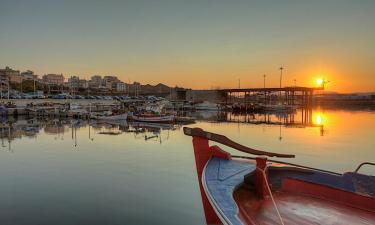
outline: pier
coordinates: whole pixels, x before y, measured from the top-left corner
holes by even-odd
[[[261,103],[268,104],[272,102],[277,101],[283,103],[287,105],[293,105],[312,106],[314,91],[319,91],[324,90],[324,87],[306,87],[292,86],[294,87],[270,88],[244,88],[224,89],[218,90],[225,99],[225,104],[240,103],[246,104],[255,103]]]

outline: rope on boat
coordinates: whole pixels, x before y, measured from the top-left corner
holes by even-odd
[[[283,219],[282,218],[275,201],[272,194],[268,181],[266,177],[266,175],[265,170],[266,170],[268,166],[266,166],[264,170],[261,169],[257,167],[256,169],[261,171],[263,175],[263,177],[266,183],[267,188],[276,211],[281,223],[281,225],[284,225]]]

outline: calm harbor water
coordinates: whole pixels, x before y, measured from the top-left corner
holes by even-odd
[[[0,224],[205,224],[196,174],[191,138],[183,135],[181,126],[170,126],[152,127],[148,124],[108,124],[74,120],[34,120],[20,118],[16,120],[4,121],[1,129],[0,174]],[[315,109],[310,112],[299,112],[294,115],[260,115],[250,116],[211,113],[207,112],[196,115],[200,120],[188,127],[199,127],[209,131],[223,134],[242,144],[263,150],[296,154],[296,158],[287,161],[337,172],[353,171],[360,162],[367,161],[375,161],[374,139],[375,112],[367,111],[329,110]],[[364,172],[375,174],[375,169],[365,168]],[[234,154],[241,154],[230,150]]]

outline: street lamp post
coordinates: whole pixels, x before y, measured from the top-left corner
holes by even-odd
[[[266,96],[266,91],[264,90],[264,103],[266,104],[267,101]],[[264,83],[263,81],[264,85],[264,89],[265,89],[266,85],[265,87],[266,74],[263,75],[263,79]]]
[[[265,88],[265,83],[266,75],[265,74],[263,75],[264,81],[264,90]]]
[[[283,73],[282,73],[284,68],[282,67],[278,68],[280,69],[280,89],[282,86],[282,77]]]
[[[23,92],[23,78],[21,78],[21,96]]]
[[[282,66],[278,69],[280,69],[280,88],[279,95],[279,99],[281,99],[281,93],[282,81],[283,69],[284,69]]]
[[[33,80],[34,96],[36,96],[36,85],[35,76]]]

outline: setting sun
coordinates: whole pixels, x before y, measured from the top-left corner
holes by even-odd
[[[322,78],[318,78],[316,81],[316,82],[318,86],[322,86],[323,84],[323,79]]]

